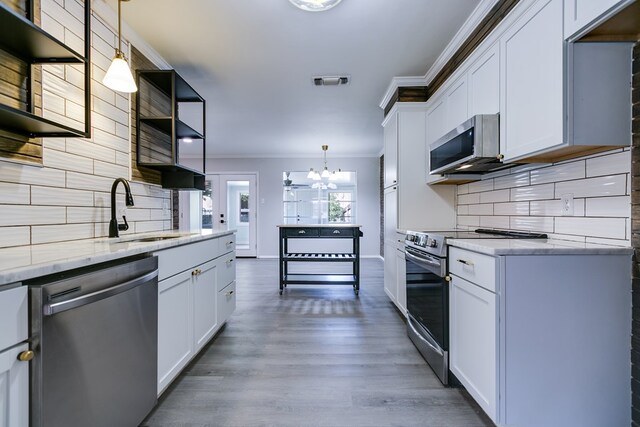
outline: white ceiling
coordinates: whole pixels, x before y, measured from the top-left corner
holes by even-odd
[[[207,100],[207,156],[298,156],[321,155],[321,144],[329,144],[328,156],[350,156],[375,155],[382,150],[382,112],[378,105],[393,76],[424,75],[478,4],[480,0],[346,0],[327,12],[306,12],[296,8],[286,0],[133,0],[122,5],[123,19],[176,69]],[[316,87],[312,85],[312,75],[351,75],[351,84],[339,87]],[[116,0],[107,0],[115,8]]]

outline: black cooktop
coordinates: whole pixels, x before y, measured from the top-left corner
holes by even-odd
[[[433,236],[439,235],[449,239],[458,239],[499,238],[536,239],[544,239],[548,238],[548,235],[543,233],[535,233],[519,231],[500,230],[479,228],[475,230],[461,230],[429,231],[419,232]]]

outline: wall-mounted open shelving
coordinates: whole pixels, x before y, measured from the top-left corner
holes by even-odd
[[[90,137],[91,125],[90,121],[91,83],[90,57],[91,51],[90,43],[91,37],[91,5],[90,0],[85,0],[84,23],[84,56],[78,53],[42,29],[33,22],[33,13],[34,7],[33,0],[28,0],[26,6],[26,16],[22,16],[11,9],[5,3],[0,3],[0,48],[28,65],[26,83],[26,109],[20,109],[4,104],[0,104],[0,128],[18,134],[32,138],[39,137]],[[84,64],[85,128],[81,130],[62,124],[35,114],[34,109],[33,94],[32,64]]]
[[[169,188],[205,190],[205,180],[205,100],[174,70],[139,70],[137,74],[139,90],[136,97],[137,107],[136,111],[137,165],[158,170],[162,173],[162,187]],[[202,145],[202,167],[201,171],[180,164],[180,141],[187,138],[199,141]],[[179,103],[200,103],[202,107],[202,130],[198,131],[179,118]]]

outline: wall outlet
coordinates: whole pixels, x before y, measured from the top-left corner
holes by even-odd
[[[563,216],[573,216],[574,214],[574,201],[573,194],[569,193],[571,194],[563,194],[561,197],[561,211]]]

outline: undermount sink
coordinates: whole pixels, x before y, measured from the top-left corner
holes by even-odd
[[[182,237],[183,236],[157,236],[155,237],[151,237],[137,238],[128,240],[124,240],[127,242],[150,242],[167,240],[174,239]]]
[[[187,236],[189,234],[171,234],[173,235],[139,236],[141,237],[132,236],[128,236],[115,239],[109,239],[108,241],[111,243],[145,243],[176,239]]]

